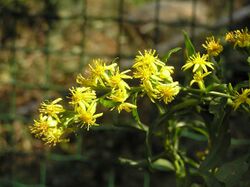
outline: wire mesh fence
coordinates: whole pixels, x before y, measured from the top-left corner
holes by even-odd
[[[9,1],[1,0],[0,5],[0,41],[0,63],[1,67],[0,78],[0,160],[0,186],[70,186],[74,184],[84,186],[115,186],[116,181],[126,184],[123,175],[131,178],[129,169],[124,170],[120,167],[111,167],[116,163],[109,163],[108,159],[91,158],[92,152],[85,152],[87,148],[82,144],[86,139],[95,135],[82,133],[73,140],[73,144],[51,150],[42,146],[37,140],[33,140],[28,130],[28,126],[32,121],[41,100],[52,98],[58,95],[67,96],[66,89],[73,85],[74,77],[83,70],[85,65],[93,58],[106,58],[111,60],[118,57],[117,61],[125,67],[130,65],[129,63],[138,50],[146,48],[156,48],[162,56],[168,49],[182,44],[181,30],[188,31],[193,40],[199,43],[199,37],[212,32],[228,29],[236,26],[249,16],[249,5],[244,1],[235,2],[234,0],[222,1],[220,5],[217,1],[193,0],[188,1],[140,0],[135,1],[129,0],[116,0],[112,1],[90,0],[60,1],[47,0],[42,2],[17,0]],[[151,183],[149,173],[145,171],[136,171],[130,186],[143,183],[147,187]],[[105,173],[98,173],[98,168],[107,168]],[[155,181],[160,178],[155,175],[151,180]],[[102,148],[93,155],[101,154]],[[102,138],[101,132],[96,132]]]

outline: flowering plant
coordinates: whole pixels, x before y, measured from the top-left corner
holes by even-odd
[[[144,160],[137,161],[124,158],[119,158],[120,163],[141,168],[173,170],[176,175],[178,186],[191,186],[193,177],[201,177],[208,186],[215,186],[230,185],[230,177],[240,177],[243,173],[240,167],[236,167],[234,163],[239,161],[239,165],[245,164],[249,168],[250,153],[248,153],[239,159],[223,165],[223,159],[230,147],[231,139],[229,124],[230,116],[237,111],[249,117],[250,109],[250,73],[248,72],[248,80],[244,80],[233,85],[223,78],[221,55],[227,42],[236,50],[243,52],[249,56],[246,62],[246,68],[250,67],[249,53],[250,45],[250,34],[248,29],[229,32],[221,40],[214,37],[208,37],[202,46],[206,51],[205,55],[196,51],[188,36],[184,32],[186,52],[186,62],[181,68],[185,73],[183,82],[176,81],[174,76],[175,67],[168,65],[169,57],[182,48],[175,48],[169,51],[162,60],[155,50],[146,50],[138,53],[131,68],[121,72],[118,64],[114,61],[110,63],[104,60],[96,59],[88,67],[86,75],[78,75],[76,81],[80,86],[70,88],[69,100],[68,105],[62,105],[63,98],[58,98],[50,102],[41,103],[39,119],[34,121],[34,125],[30,127],[31,133],[42,140],[47,144],[54,146],[61,142],[68,142],[67,134],[84,128],[88,131],[101,125],[98,121],[105,113],[99,106],[120,112],[131,112],[134,123],[129,126],[137,129],[145,134],[146,155]],[[150,124],[144,124],[142,115],[138,115],[141,106],[137,103],[140,98],[147,98],[158,108],[158,117]],[[206,141],[206,149],[197,153],[195,157],[189,156],[183,147],[182,136],[197,141]],[[162,139],[162,152],[156,154],[152,150],[152,138]],[[241,171],[238,175],[227,171],[231,169]]]

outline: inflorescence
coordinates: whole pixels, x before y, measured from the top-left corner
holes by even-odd
[[[181,90],[179,82],[174,80],[172,76],[174,72],[174,67],[166,65],[166,62],[161,60],[155,50],[146,50],[136,55],[132,68],[127,70],[121,71],[117,63],[113,62],[108,62],[101,59],[94,59],[88,68],[85,75],[79,74],[76,79],[78,86],[70,88],[67,108],[60,103],[65,102],[62,98],[58,98],[50,102],[42,102],[39,110],[40,114],[39,117],[30,128],[32,134],[46,143],[53,146],[61,142],[68,142],[67,134],[84,127],[88,130],[92,127],[100,125],[96,122],[104,113],[97,113],[97,107],[105,101],[110,103],[109,110],[117,110],[119,114],[122,111],[130,112],[137,109],[138,106],[132,102],[132,96],[135,94],[147,95],[153,103],[158,102],[168,104],[173,101]],[[199,52],[195,52],[189,56],[186,62],[181,68],[185,71],[192,69],[193,78],[191,80],[189,86],[197,86],[201,91],[205,90],[207,86],[204,80],[207,77],[212,76],[215,70],[215,64],[213,59],[222,53],[223,47],[219,39],[216,40],[213,36],[207,38],[205,42],[202,46],[206,49],[206,55]],[[247,29],[243,30],[238,30],[230,32],[225,35],[225,41],[233,44],[234,47],[245,48],[250,48],[250,35]],[[235,110],[243,104],[250,106],[250,88],[241,89],[241,93],[235,91],[233,95],[233,109]],[[129,86],[135,78],[139,84],[135,86]]]

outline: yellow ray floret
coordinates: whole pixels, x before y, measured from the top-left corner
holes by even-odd
[[[175,96],[179,93],[180,89],[178,82],[172,82],[174,83],[165,84],[161,84],[157,86],[157,88],[159,91],[158,95],[159,99],[164,101],[165,103],[166,104],[167,104],[174,100]]]
[[[115,67],[118,65],[115,63],[113,63],[109,65],[107,65],[105,61],[100,59],[95,59],[89,66],[90,69],[89,76],[88,78],[83,78],[85,77],[78,76],[77,81],[78,82],[84,85],[89,86],[93,86],[95,87],[100,85],[104,87],[105,87],[105,82],[108,78],[108,74],[110,73],[114,73],[115,69]]]
[[[96,126],[99,124],[96,124],[96,118],[97,118],[103,115],[103,113],[101,113],[95,114],[97,105],[96,101],[94,101],[88,106],[84,105],[83,103],[79,103],[79,106],[77,108],[77,117],[82,125],[83,126],[87,126],[87,130],[89,130],[89,127],[94,125]]]
[[[241,92],[243,93],[239,94],[240,93],[236,92],[236,97],[234,101],[233,108],[234,106],[234,110],[236,110],[241,104],[246,103],[250,106],[250,89],[242,89]]]
[[[117,108],[118,109],[118,113],[119,113],[123,110],[125,110],[127,112],[131,112],[133,108],[134,109],[138,107],[137,106],[133,104],[126,102],[119,104]]]
[[[195,83],[196,83],[201,87],[199,88],[204,88],[204,81],[203,79],[211,73],[211,71],[204,73],[200,72],[202,71],[197,71],[194,75],[192,81],[191,79],[190,86],[191,86]]]
[[[226,32],[225,39],[226,41],[232,43],[236,42],[235,41],[235,37],[233,32],[228,32],[227,34]]]
[[[204,42],[206,43],[201,45],[207,50],[208,55],[214,56],[218,56],[222,51],[223,50],[223,46],[220,44],[220,40],[217,40],[217,42],[214,38],[214,36],[211,37],[207,37],[206,41]]]
[[[107,81],[108,85],[109,86],[113,89],[119,88],[122,89],[127,88],[125,89],[130,89],[129,85],[122,79],[132,79],[132,77],[126,74],[132,70],[126,70],[122,72],[119,71],[119,67],[117,67],[115,71],[108,77],[106,81]]]
[[[31,133],[35,135],[35,137],[38,137],[39,138],[43,136],[47,133],[48,130],[51,125],[54,126],[56,126],[58,122],[56,120],[52,120],[52,119],[51,117],[49,121],[47,116],[44,116],[41,114],[40,113],[39,120],[34,120],[34,125],[30,126]]]
[[[232,31],[228,33],[225,35],[225,39],[226,41],[234,44],[234,48],[235,47],[237,46],[242,48],[245,47],[250,47],[250,33],[247,28],[244,29]]]
[[[59,143],[64,142],[70,141],[67,139],[62,138],[64,134],[64,130],[61,128],[49,128],[48,132],[47,133],[42,139],[47,144],[54,146]]]
[[[106,97],[109,99],[115,102],[121,102],[119,103],[125,102],[125,101],[129,96],[129,95],[126,89],[119,89],[115,90],[116,89],[112,90],[110,96]]]
[[[162,80],[166,80],[170,82],[173,82],[173,78],[172,78],[171,74],[173,74],[174,67],[172,66],[165,66],[161,67],[161,68],[159,72],[159,76]]]
[[[93,90],[89,87],[75,87],[77,88],[71,87],[73,88],[69,89],[71,93],[72,97],[71,95],[71,102],[68,102],[71,104],[76,107],[78,106],[80,102],[82,102],[86,105],[89,105],[92,101],[96,99],[96,94],[94,90]]]
[[[157,95],[159,91],[158,90],[155,85],[154,86],[150,80],[146,80],[142,81],[142,82],[141,86],[148,96],[153,103],[155,102],[154,99],[157,99]]]
[[[152,71],[147,67],[138,67],[136,71],[133,73],[133,77],[136,78],[138,78],[142,80],[149,80],[152,75],[155,73]]]
[[[195,54],[188,58],[188,59],[185,65],[182,66],[182,69],[184,69],[184,71],[192,67],[193,67],[193,72],[204,70],[204,72],[208,72],[207,66],[208,67],[212,69],[214,69],[213,64],[213,63],[208,61],[208,55],[206,54],[207,55],[203,54],[202,57],[199,52]]]
[[[133,68],[137,69],[137,68],[141,67],[145,67],[145,66],[153,72],[159,71],[158,70],[158,66],[160,66],[160,67],[165,65],[165,63],[159,60],[157,53],[156,55],[156,50],[145,50],[143,55],[140,51],[139,53],[140,54],[136,56],[135,61],[135,65],[134,63]]]
[[[60,121],[58,117],[58,113],[59,114],[65,111],[62,105],[58,104],[61,100],[62,102],[62,98],[58,98],[53,101],[49,103],[49,102],[47,103],[43,102],[40,107],[39,111],[44,114],[46,114],[53,117],[59,121]]]
[[[68,141],[68,139],[63,138],[63,136],[65,132],[62,128],[58,127],[59,126],[59,122],[51,117],[52,116],[44,116],[41,114],[39,118],[39,120],[34,120],[34,125],[30,127],[31,133],[35,135],[35,137],[42,139],[45,143],[51,145],[55,146],[57,143],[64,142]]]

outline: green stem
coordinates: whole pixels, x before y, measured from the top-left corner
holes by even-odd
[[[120,163],[123,164],[133,167],[139,168],[140,167],[144,167],[148,166],[148,161],[149,160],[145,159],[139,161],[135,161],[128,159],[123,158],[119,158]],[[164,152],[163,152],[155,156],[152,156],[151,158],[151,162],[153,162],[159,159],[164,157],[166,155],[166,151]]]
[[[152,168],[151,164],[152,162],[152,158],[151,143],[151,139],[150,139],[152,134],[152,130],[149,126],[148,132],[147,130],[145,140],[146,149],[147,159],[148,165],[150,169]]]
[[[208,95],[212,95],[217,96],[228,98],[233,98],[233,96],[219,92],[214,91],[210,91],[208,94]]]
[[[189,92],[195,94],[199,94],[210,95],[224,97],[229,98],[233,98],[233,96],[223,93],[215,91],[212,91],[206,92],[206,90],[195,89],[191,88],[182,87],[181,90],[185,92]]]

